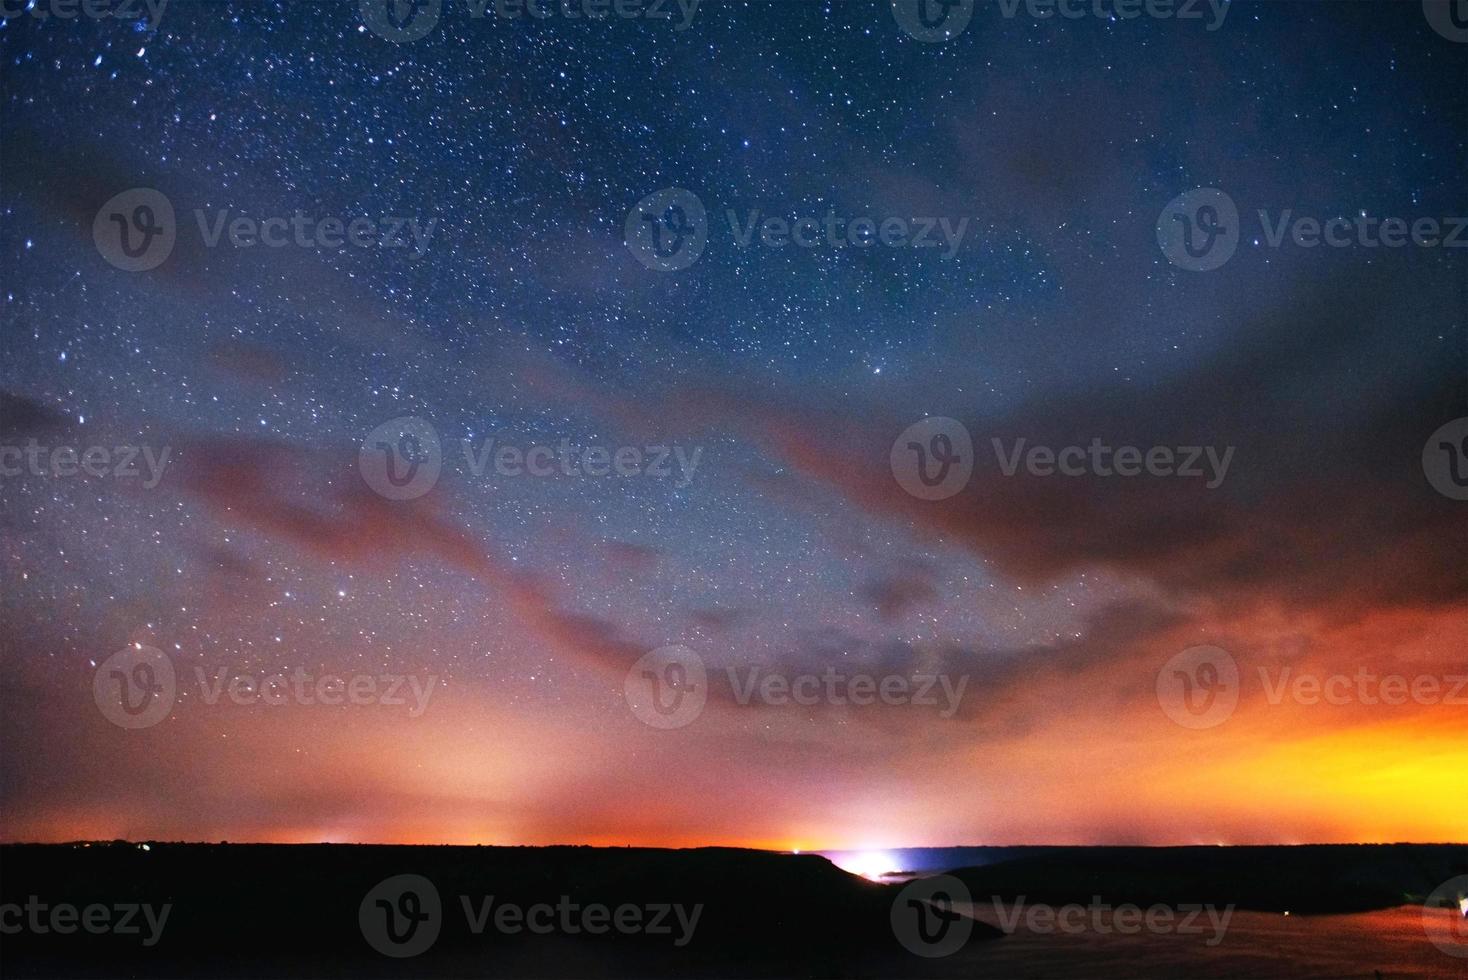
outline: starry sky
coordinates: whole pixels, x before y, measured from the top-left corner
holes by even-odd
[[[1434,31],[1418,3],[1232,3],[1225,21],[1008,18],[985,6],[948,42],[915,40],[884,2],[704,2],[691,21],[477,18],[455,0],[425,37],[395,44],[369,29],[357,2],[172,2],[157,23],[16,16],[0,25],[0,445],[168,448],[161,480],[31,472],[0,478],[0,837],[11,841],[97,838],[884,847],[966,844],[1461,840],[1468,799],[1468,711],[1448,704],[1272,704],[1257,672],[1468,674],[1467,505],[1434,492],[1420,463],[1427,437],[1468,410],[1468,299],[1461,249],[1271,246],[1254,214],[1446,216],[1468,214],[1468,47]],[[630,711],[624,680],[643,653],[675,643],[698,653],[718,688],[727,667],[966,677],[961,707],[741,704],[720,687],[693,724],[659,730]],[[1004,476],[987,456],[990,440],[1236,448],[1227,481]],[[194,670],[435,677],[429,706],[208,703]],[[475,474],[459,448],[491,438],[513,446],[677,447],[700,455],[689,477]],[[945,218],[967,229],[957,249],[741,245],[726,216]],[[423,248],[210,245],[198,219],[400,219],[432,231]],[[1202,643],[1228,650],[1246,678],[1234,717],[1206,731],[1176,725],[1159,706],[1155,678],[1175,654]],[[1180,269],[1159,246],[1156,224],[1169,201],[1195,188],[1220,188],[1238,205],[1243,233],[1234,258],[1207,273]],[[893,440],[927,416],[962,420],[979,456],[972,482],[956,497],[923,501],[893,479]],[[161,723],[133,730],[110,723],[92,697],[97,666],[130,645],[161,649],[179,673],[177,700]],[[158,190],[176,210],[177,244],[158,267],[135,273],[110,265],[93,236],[99,209],[133,187]],[[425,420],[443,445],[441,477],[422,497],[388,500],[365,482],[358,452],[376,427],[407,416]],[[686,188],[707,208],[707,245],[687,269],[651,269],[624,238],[629,212],[665,188]]]

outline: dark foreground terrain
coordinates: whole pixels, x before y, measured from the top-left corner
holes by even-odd
[[[149,843],[145,851],[139,843],[0,847],[0,904],[25,904],[32,894],[51,905],[150,906],[157,919],[165,902],[172,908],[153,946],[146,914],[135,914],[136,935],[38,932],[30,928],[0,938],[0,976],[307,976],[519,977],[844,975],[864,964],[891,962],[891,972],[902,973],[914,959],[896,940],[888,919],[895,889],[845,874],[822,857],[734,849],[546,848],[219,845]],[[406,902],[399,887],[375,888],[403,874],[431,881],[439,908],[433,910],[421,884]],[[531,933],[524,914],[497,919],[506,904],[531,915],[543,932]],[[997,930],[977,925],[971,942],[999,936]],[[373,948],[368,932],[395,955]],[[420,953],[412,943],[431,940]],[[408,920],[429,915],[417,928]],[[606,915],[586,912],[603,905]]]
[[[1005,939],[983,906],[997,897],[1006,902],[1210,903],[1247,909],[1326,913],[1390,908],[1421,901],[1435,886],[1468,871],[1468,845],[1424,845],[1276,848],[985,848],[984,865],[957,870],[979,919],[964,948],[937,959],[915,955],[895,936],[891,916],[902,886],[875,884],[842,872],[822,857],[729,849],[549,848],[221,845],[150,843],[0,846],[0,976],[122,977],[336,977],[340,976],[499,977],[1011,976],[1057,952],[1101,964],[1072,937],[1021,934]],[[1101,956],[1118,951],[1115,940],[1099,936]],[[1467,963],[1444,956],[1427,960],[1446,969]],[[1248,954],[1231,943],[1199,952]]]

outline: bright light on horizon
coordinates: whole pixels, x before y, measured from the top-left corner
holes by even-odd
[[[831,858],[833,864],[844,871],[875,881],[880,881],[886,875],[903,870],[898,859],[888,851],[873,850],[854,852]]]

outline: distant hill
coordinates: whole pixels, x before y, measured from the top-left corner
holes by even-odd
[[[1203,904],[1299,914],[1356,912],[1421,903],[1437,886],[1468,871],[1468,844],[1396,844],[1390,845],[1214,846],[1179,847],[985,848],[983,865],[953,870],[977,900],[1012,899],[1023,894],[1029,901],[1049,904],[1086,903],[1099,896],[1109,904]],[[962,847],[954,857],[970,857]]]

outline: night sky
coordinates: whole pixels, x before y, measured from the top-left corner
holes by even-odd
[[[28,472],[0,477],[0,837],[886,847],[970,843],[1130,843],[1461,840],[1468,803],[1468,709],[1449,703],[1273,704],[1259,673],[1468,675],[1468,504],[1436,491],[1422,464],[1430,435],[1468,412],[1468,256],[1463,248],[1271,245],[1258,216],[1438,218],[1468,214],[1468,47],[1435,30],[1418,2],[1240,2],[1200,20],[1038,19],[982,4],[962,34],[930,43],[910,37],[886,2],[703,2],[691,19],[501,19],[450,0],[423,38],[394,44],[369,28],[358,3],[170,3],[158,23],[14,16],[0,28],[0,444],[169,450],[161,479]],[[757,665],[776,672],[966,677],[959,707],[740,704],[724,670]],[[994,440],[1051,446],[1233,447],[1226,479],[1003,474]],[[421,714],[408,706],[208,703],[195,672],[404,675],[436,685]],[[758,217],[941,219],[964,232],[956,247],[768,246],[737,229]],[[1158,672],[1200,643],[1228,651],[1243,676],[1237,712],[1206,730],[1175,724],[1159,704]],[[460,446],[517,447],[669,447],[667,475],[474,473]],[[958,420],[972,438],[972,480],[952,497],[921,500],[893,477],[893,440],[928,416]],[[177,673],[177,700],[157,725],[122,728],[93,699],[97,667],[128,646],[161,649]],[[673,644],[708,665],[708,707],[682,728],[643,724],[624,683],[640,656]],[[1215,187],[1237,206],[1237,254],[1208,272],[1181,268],[1158,243],[1169,201]],[[116,194],[154,188],[174,208],[176,245],[155,269],[117,269],[96,243]],[[421,496],[390,500],[363,475],[369,432],[421,418],[442,445],[440,478]],[[420,246],[207,243],[219,216],[418,228]],[[688,267],[664,272],[634,236],[641,201],[676,187],[706,209],[703,250]]]

